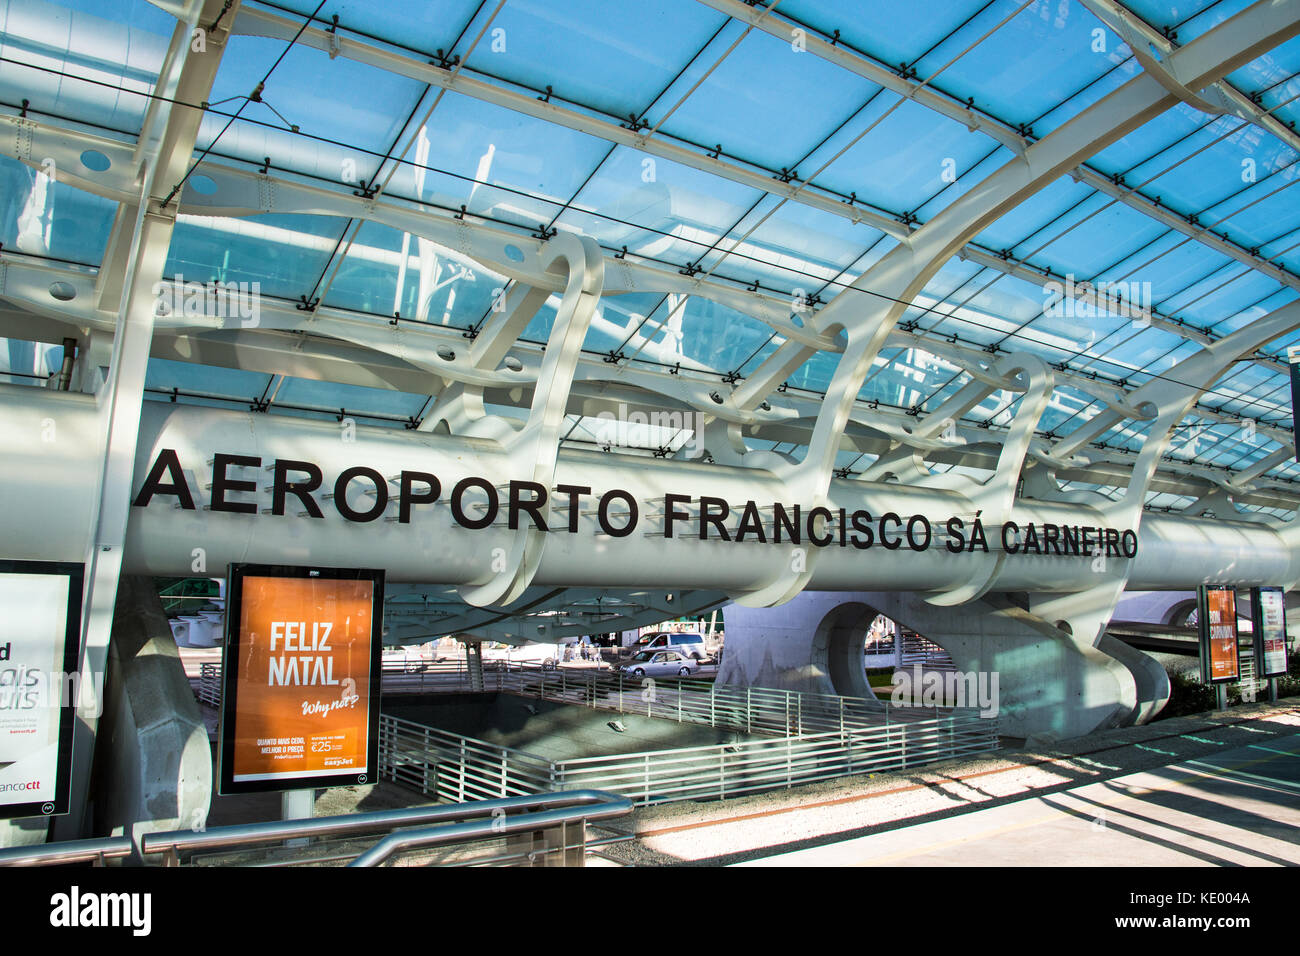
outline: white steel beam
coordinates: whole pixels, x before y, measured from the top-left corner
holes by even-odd
[[[189,110],[163,109],[159,151],[146,165],[132,213],[118,219],[134,218],[127,254],[114,258],[124,265],[108,378],[97,398],[102,457],[91,491],[90,539],[84,554],[86,573],[80,666],[82,694],[74,766],[74,793],[84,800],[93,754],[93,739],[103,702],[94,696],[94,687],[102,686],[126,538],[146,370],[152,342],[155,311],[154,287],[163,274],[174,222],[174,208],[163,209],[159,199],[182,176],[191,159],[202,115]],[[178,72],[178,96],[207,98],[225,47],[226,34],[220,29],[209,31],[205,53],[195,54],[190,50],[190,32],[197,23],[214,20],[224,0],[210,0],[192,9],[190,23],[177,25],[169,60]],[[75,830],[81,826],[80,813],[74,811],[66,825]],[[118,231],[119,242],[126,243],[125,227]]]

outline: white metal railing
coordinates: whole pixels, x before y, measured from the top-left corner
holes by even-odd
[[[798,736],[695,747],[628,755],[616,755],[560,761],[556,765],[556,787],[596,787],[626,796],[640,804],[662,801],[730,797],[766,790],[785,788],[856,774],[903,769],[992,749],[997,743],[977,722],[955,715],[927,720]]]
[[[380,767],[382,775],[431,797],[454,802],[536,794],[553,789],[554,769],[549,761],[526,752],[451,733],[383,713],[380,718]]]
[[[196,696],[200,702],[219,710],[222,694],[221,690],[222,678],[222,662],[204,662],[201,666],[196,692]]]
[[[904,669],[911,669],[915,664],[920,664],[923,670],[940,671],[954,671],[956,667],[949,654],[943,647],[909,630],[902,635],[899,656],[899,665]]]
[[[596,708],[728,728],[749,733],[768,733],[782,736],[875,727],[881,724],[909,723],[941,716],[972,714],[970,710],[954,708],[893,707],[874,700],[754,687],[738,687],[691,679],[637,680],[617,672],[549,670],[519,666],[499,671],[488,687],[522,696],[536,697]]]
[[[717,798],[795,786],[855,774],[902,769],[992,750],[998,746],[996,720],[981,719],[974,711],[861,707],[862,702],[837,697],[838,705],[815,710],[811,705],[826,700],[799,701],[799,694],[758,690],[748,694],[749,708],[738,706],[742,692],[693,695],[713,698],[712,726],[770,735],[752,740],[643,752],[551,761],[525,751],[495,745],[387,715],[381,716],[381,774],[433,798],[455,801],[551,790],[595,788],[623,795],[640,804],[675,800]],[[532,689],[549,699],[591,704],[596,682],[562,682]],[[684,719],[703,720],[702,701],[681,693],[671,700],[648,701],[652,716],[670,717],[675,709]],[[783,725],[776,726],[772,714],[782,704]],[[794,732],[786,729],[801,722],[816,729]]]

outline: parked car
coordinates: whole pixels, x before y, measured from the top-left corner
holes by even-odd
[[[512,664],[539,664],[545,669],[554,669],[560,660],[564,659],[564,652],[567,645],[563,644],[530,643],[522,646],[507,646],[499,658]]]
[[[697,662],[702,661],[708,656],[703,636],[697,632],[654,632],[642,636],[633,646],[634,651],[669,649],[679,652]]]
[[[619,671],[632,677],[690,676],[698,666],[695,661],[676,651],[670,650],[642,650],[633,656],[631,660],[619,666]]]

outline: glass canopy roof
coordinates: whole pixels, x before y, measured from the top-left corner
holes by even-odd
[[[1008,137],[1037,142],[1143,72],[1127,43],[1080,0],[919,0],[903,16],[893,0],[777,0],[746,5],[717,0],[665,0],[652,4],[532,0],[242,0],[197,137],[198,167],[256,169],[342,190],[382,182],[385,195],[525,235],[552,229],[591,235],[604,251],[792,301],[832,302],[900,242],[1016,156]],[[968,356],[1031,353],[1052,366],[1058,379],[1037,433],[1050,445],[1107,409],[1104,396],[1162,379],[1180,381],[1180,364],[1202,347],[1293,301],[1300,286],[1300,137],[1300,40],[1291,40],[1232,73],[1224,83],[1265,112],[1256,122],[1175,104],[991,221],[915,295],[860,391],[854,419],[870,427],[873,414],[926,415],[971,380]],[[189,281],[256,282],[269,300],[309,301],[377,322],[400,318],[478,333],[507,277],[459,252],[384,224],[331,215],[274,213],[241,219],[180,215],[163,274]],[[160,81],[180,2],[0,0],[0,111],[134,145]],[[779,325],[702,296],[635,292],[604,297],[583,346],[592,361],[622,354],[627,374],[688,375],[728,385],[752,376],[788,342]],[[1227,475],[1248,470],[1293,443],[1286,357],[1293,332],[1234,363],[1178,428],[1168,458]],[[411,428],[436,403],[439,386],[404,391],[154,358],[146,385],[158,396],[301,416],[353,415],[365,423]],[[0,240],[5,258],[94,275],[103,265],[117,204],[9,157],[0,157]],[[255,32],[262,13],[323,30],[400,61],[449,66],[476,84],[446,91],[407,74]],[[1134,21],[1177,49],[1249,6],[1247,0],[1127,0]],[[1066,279],[1119,284],[1153,309],[1150,324],[1104,309],[1082,317],[1052,315],[1045,284]],[[0,353],[0,380],[41,385],[58,366],[60,348],[12,339]],[[783,394],[814,402],[829,387],[839,356],[830,349],[811,354],[784,381]],[[1129,462],[1147,438],[1147,422],[1126,420],[1087,443],[1097,457]],[[1015,395],[999,390],[961,417],[963,426],[1006,427],[1015,411]],[[554,295],[523,332],[523,343],[544,343],[559,304]],[[1279,455],[1262,477],[1285,487],[1300,479],[1292,455]],[[599,428],[573,414],[565,442],[600,445]],[[642,434],[632,452],[681,447],[683,434]],[[601,132],[612,126],[645,135],[645,151]],[[501,104],[508,93],[555,109],[525,112]],[[1191,501],[1153,491],[1149,506],[1169,509]],[[837,465],[859,472],[873,456],[845,453]],[[799,441],[757,446],[799,455]],[[732,17],[763,13],[771,30]]]

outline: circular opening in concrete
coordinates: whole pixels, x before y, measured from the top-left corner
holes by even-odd
[[[857,603],[846,603],[835,608],[825,615],[816,630],[812,644],[812,664],[814,671],[821,671],[830,682],[833,693],[842,696],[870,699],[876,696],[867,679],[864,651],[867,628],[874,615],[867,606]]]
[[[866,638],[866,661],[869,681],[875,676],[873,683],[880,697],[897,698],[899,703],[921,706],[951,706],[955,702],[947,699],[949,682],[946,678],[957,670],[953,660],[945,648],[907,626],[880,613],[871,621]],[[887,669],[889,673],[888,684],[879,678]]]
[[[955,672],[954,661],[945,649],[866,604],[851,602],[839,606],[827,613],[817,627],[812,644],[812,667],[826,676],[836,695],[929,706],[945,706],[945,700],[917,696],[928,686],[949,686],[943,675]]]
[[[104,172],[110,168],[111,163],[108,157],[100,151],[92,149],[88,149],[80,154],[80,160],[83,166],[92,171],[97,172]]]
[[[452,349],[446,346],[439,346],[436,351],[439,358],[445,361],[450,362],[455,360],[456,354]]]
[[[72,284],[65,281],[55,281],[49,285],[49,294],[55,299],[59,301],[70,301],[74,299],[77,293],[76,289]]]

